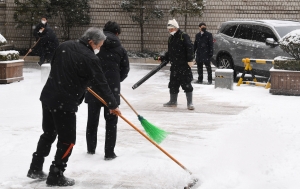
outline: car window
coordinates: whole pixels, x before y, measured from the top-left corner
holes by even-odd
[[[237,31],[235,35],[236,38],[251,40],[252,40],[253,32],[253,25],[242,24],[238,26]]]
[[[267,37],[268,38],[272,38],[276,41],[278,41],[277,37],[275,35],[271,29],[267,27],[263,26],[255,25],[253,28],[253,40],[261,42],[266,42]]]
[[[294,30],[299,29],[300,29],[300,26],[281,26],[279,27],[275,27],[276,31],[277,31],[281,38],[283,37],[288,33]]]
[[[222,27],[221,33],[223,33],[224,34],[232,37],[234,34],[236,30],[237,26],[238,25],[226,25],[223,29]]]

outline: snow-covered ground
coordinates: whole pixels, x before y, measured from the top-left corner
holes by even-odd
[[[192,176],[175,163],[121,119],[118,125],[118,137],[115,151],[118,156],[114,161],[104,161],[104,123],[102,114],[98,134],[98,147],[95,155],[86,154],[85,130],[87,119],[87,105],[83,103],[79,108],[77,115],[77,141],[69,161],[65,175],[76,180],[75,186],[64,188],[81,189],[182,189],[193,176],[200,179],[202,189],[299,189],[300,185],[300,136],[299,117],[300,97],[290,96],[278,96],[270,94],[268,90],[262,87],[243,85],[238,87],[234,85],[233,90],[216,88],[212,85],[204,85],[194,84],[194,104],[196,109],[192,111],[186,110],[186,101],[183,91],[179,95],[179,106],[175,108],[165,108],[161,105],[168,101],[168,71],[160,71],[137,89],[132,90],[132,86],[150,70],[140,69],[136,66],[132,66],[129,76],[122,85],[122,93],[136,110],[150,122],[170,133],[168,137],[160,146],[192,172]],[[26,177],[32,154],[35,150],[39,137],[42,132],[41,127],[42,114],[39,97],[43,84],[41,80],[41,71],[33,68],[24,68],[24,81],[0,86],[0,185],[0,189],[32,189],[45,188],[45,182],[34,181]],[[143,130],[136,116],[126,104],[122,101],[120,108],[124,116],[139,128]],[[45,160],[44,171],[48,172],[56,147],[54,142],[50,155]]]

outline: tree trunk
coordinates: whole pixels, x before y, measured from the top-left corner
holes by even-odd
[[[140,20],[139,22],[141,34],[141,52],[144,52],[144,20],[143,15],[144,13],[143,2],[141,2],[140,15]]]
[[[30,31],[29,29],[30,32],[29,37],[30,35],[29,44],[29,50],[31,48],[32,42],[33,28],[33,24],[32,20],[33,16],[33,13],[31,13],[31,18]]]
[[[184,27],[186,33],[187,31],[187,13],[184,14],[185,21],[184,22]],[[185,10],[187,10],[188,1],[187,3],[186,1],[185,6]]]
[[[68,25],[67,30],[67,40],[70,40],[70,27]]]
[[[185,19],[185,22],[184,20],[185,25],[184,28],[186,33],[187,31],[187,14],[184,15]]]
[[[141,52],[144,52],[144,29],[143,24],[140,24],[141,34]]]
[[[33,26],[33,25],[31,22],[30,28],[29,32],[30,31],[29,37],[30,35],[29,46],[29,50],[31,48],[32,40],[32,35],[33,29],[32,30]]]

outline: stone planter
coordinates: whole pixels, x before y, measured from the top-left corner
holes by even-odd
[[[289,95],[300,96],[300,29],[291,32],[285,35],[279,42],[280,48],[294,58],[280,57],[276,57],[274,60],[274,68],[270,69],[271,84],[270,93],[274,94],[285,95]]]
[[[290,95],[299,96],[300,94],[300,71],[283,70],[271,68],[270,71],[271,80],[271,84],[270,93],[277,95]]]
[[[23,58],[18,60],[4,61],[0,61],[0,84],[6,84],[11,83],[16,81],[20,81],[24,79],[23,74],[23,68],[24,62]]]

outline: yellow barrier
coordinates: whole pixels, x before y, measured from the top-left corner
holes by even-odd
[[[242,84],[248,84],[258,86],[263,86],[267,89],[270,88],[271,84],[270,83],[270,76],[267,83],[263,83],[257,82],[257,78],[256,80],[254,73],[253,75],[251,64],[249,63],[256,63],[263,64],[270,63],[274,64],[274,60],[268,59],[257,59],[243,58],[242,61],[245,65],[245,67],[244,71],[237,84],[237,86],[240,86]],[[249,82],[250,81],[243,81],[244,77],[247,72],[249,72],[251,74],[253,81]]]
[[[243,61],[242,62],[246,64],[251,63],[268,64],[266,63],[269,63],[274,64],[274,60],[270,59],[255,59],[245,58],[241,60]]]

